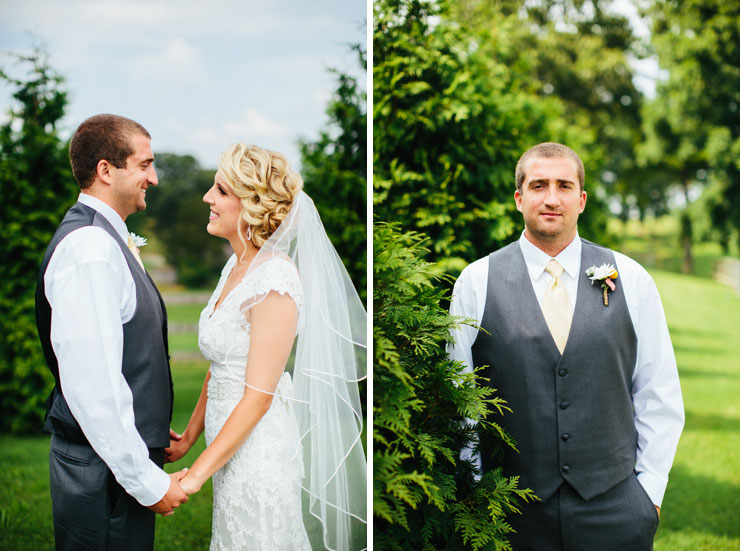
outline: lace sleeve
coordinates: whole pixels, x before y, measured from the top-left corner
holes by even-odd
[[[300,311],[303,300],[303,292],[300,279],[296,268],[288,259],[272,258],[255,268],[249,280],[241,307],[242,310],[246,310],[256,303],[262,300],[272,291],[276,291],[282,295],[288,294],[293,300]]]
[[[245,385],[251,389],[270,394],[274,394],[287,362],[293,345],[302,298],[301,284],[296,268],[291,262],[281,259],[271,259],[258,267],[250,274],[247,287],[244,292],[241,308],[245,319],[250,327],[250,343],[245,375]]]

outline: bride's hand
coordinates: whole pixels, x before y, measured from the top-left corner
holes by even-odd
[[[200,490],[202,486],[202,482],[198,482],[195,476],[189,472],[180,480],[180,484],[183,490],[188,495],[194,494]]]

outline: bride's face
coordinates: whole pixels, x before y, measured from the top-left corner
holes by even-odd
[[[210,206],[210,211],[209,222],[206,229],[212,235],[222,237],[230,240],[234,239],[238,240],[238,227],[241,210],[241,202],[219,172],[217,172],[214,179],[214,184],[204,196],[202,200]]]

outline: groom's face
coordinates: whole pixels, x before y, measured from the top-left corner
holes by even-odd
[[[532,157],[526,164],[525,177],[521,191],[517,190],[515,197],[517,208],[523,214],[527,235],[537,243],[569,243],[576,235],[579,214],[585,209],[586,193],[581,189],[576,162],[569,158],[556,158]]]
[[[120,169],[111,165],[112,187],[114,208],[124,217],[146,208],[146,193],[149,186],[155,186],[159,183],[154,166],[154,158],[151,148],[150,139],[143,135],[137,134],[131,137],[134,152],[127,158],[126,167]]]

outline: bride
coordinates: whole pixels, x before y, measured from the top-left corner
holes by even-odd
[[[208,233],[228,240],[234,252],[224,267],[219,282],[199,320],[199,348],[210,364],[200,396],[184,434],[166,450],[167,461],[176,461],[186,453],[204,430],[207,446],[180,482],[187,494],[197,492],[208,478],[213,476],[213,517],[211,550],[261,550],[360,549],[366,547],[366,461],[360,439],[362,416],[357,382],[365,376],[366,315],[354,287],[327,236],[311,199],[302,191],[303,183],[281,154],[242,144],[233,144],[222,154],[213,185],[203,198],[210,207]]]

